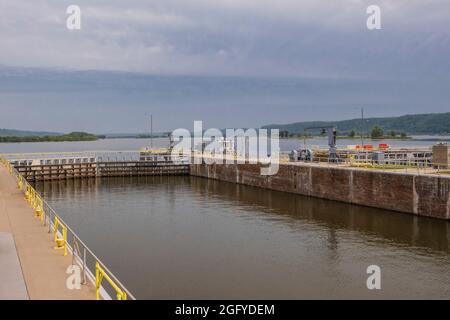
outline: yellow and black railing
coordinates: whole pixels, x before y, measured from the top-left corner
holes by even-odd
[[[53,237],[55,244],[55,249],[62,249],[65,257],[69,251],[72,255],[72,264],[78,264],[81,268],[83,279],[83,284],[86,284],[88,279],[95,286],[96,292],[95,298],[98,300],[105,299],[111,299],[111,290],[115,293],[117,300],[126,300],[128,299],[135,300],[134,296],[123,285],[91,251],[55,211],[24,177],[13,167],[9,161],[0,155],[0,161],[17,181],[17,186],[19,190],[23,192],[26,199],[34,211],[36,217],[40,220],[43,225],[48,227],[48,232],[53,233]],[[102,286],[102,279],[107,279],[108,287]]]

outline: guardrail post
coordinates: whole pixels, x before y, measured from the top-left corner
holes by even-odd
[[[39,198],[37,198],[37,203],[35,211],[36,216],[41,220],[42,223],[43,217],[43,211],[42,200]]]
[[[26,185],[25,200],[29,201],[30,199],[30,195],[28,182]]]
[[[77,250],[76,252],[77,246],[77,245],[75,237],[74,236],[72,243],[72,265],[75,265],[76,260],[75,258],[77,257],[75,257]]]
[[[18,189],[21,190],[22,190],[23,186],[23,184],[22,177],[20,176],[18,176]]]
[[[68,255],[67,254],[67,228],[63,224],[58,221],[60,220],[56,217],[55,216],[54,229],[54,240],[56,244],[55,250],[56,249],[63,249],[64,251],[64,256]],[[62,238],[58,238],[58,226],[61,224],[62,230]]]
[[[51,220],[51,216],[50,216],[51,214],[49,210],[48,217],[48,233],[51,233],[51,227],[52,223]]]
[[[43,213],[43,225],[45,228],[47,221],[47,217],[46,210],[44,210]],[[44,208],[44,205],[43,206]]]
[[[127,300],[126,293],[124,292],[120,292],[122,293],[117,293],[117,300]]]
[[[100,296],[99,292],[103,275],[101,273],[99,269],[99,265],[98,261],[96,261],[95,270],[95,277],[96,295],[96,300],[100,300]]]
[[[86,276],[86,272],[85,267],[86,269],[86,249],[87,248],[83,247],[83,284],[86,284],[87,283]]]

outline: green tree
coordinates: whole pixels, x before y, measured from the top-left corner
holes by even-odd
[[[407,136],[405,132],[403,132],[400,134],[402,139],[406,139]]]
[[[83,132],[72,132],[72,133],[60,135],[50,136],[6,136],[0,137],[0,142],[52,142],[73,141],[94,141],[99,139],[99,137],[95,135]]]
[[[396,133],[396,132],[392,130],[391,132],[390,130],[390,136],[394,138],[394,136],[395,138],[397,134]]]
[[[349,134],[349,137],[354,138],[356,134],[355,130],[351,130]]]
[[[375,125],[372,129],[371,134],[371,138],[374,139],[378,139],[383,138],[384,134],[384,132],[383,128],[377,125]]]

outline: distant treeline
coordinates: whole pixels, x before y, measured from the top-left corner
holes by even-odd
[[[377,139],[412,139],[407,134],[403,132],[399,133],[394,130],[387,132],[381,127],[377,125],[372,127],[370,134],[364,133],[363,132],[362,137],[366,138]],[[311,138],[317,136],[326,136],[326,131],[318,132],[316,129],[316,134],[304,133],[291,133],[288,131],[284,130],[279,132],[280,138]],[[337,132],[337,138],[344,139],[352,139],[361,137],[361,133],[351,129],[351,131],[342,135],[338,130]]]
[[[450,113],[438,113],[436,114],[425,114],[407,115],[398,117],[376,118],[365,118],[364,122],[360,119],[345,120],[339,121],[322,121],[300,122],[288,124],[276,124],[264,126],[263,128],[277,128],[281,131],[296,135],[305,133],[305,128],[311,127],[336,126],[340,135],[349,135],[353,132],[359,136],[361,132],[365,135],[371,135],[374,128],[381,128],[389,135],[394,132],[397,135],[426,134],[446,134],[450,133]]]
[[[94,141],[99,139],[104,138],[104,136],[100,136],[83,132],[71,132],[73,133],[58,135],[32,136],[0,136],[0,142],[12,143],[23,142],[56,142],[77,141]]]
[[[146,134],[138,134],[135,138],[143,139],[154,138],[165,138],[169,137],[170,133],[161,133],[159,134],[152,134],[154,135]]]
[[[7,136],[16,137],[43,136],[51,136],[62,135],[63,133],[52,132],[44,131],[31,131],[12,129],[6,129],[0,128],[0,137]]]

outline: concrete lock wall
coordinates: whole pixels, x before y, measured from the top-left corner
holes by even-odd
[[[271,176],[261,176],[260,171],[261,165],[239,164],[210,165],[202,164],[195,164],[190,166],[190,174],[196,176],[287,192],[367,206],[442,219],[450,220],[450,177],[446,177],[434,175],[420,175],[412,173],[399,173],[349,168],[337,168],[314,165],[296,165],[282,164],[277,175]]]

